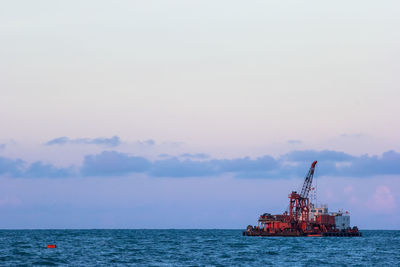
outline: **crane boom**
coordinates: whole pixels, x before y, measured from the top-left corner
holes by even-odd
[[[303,198],[308,198],[309,193],[312,185],[312,183],[315,167],[317,163],[317,161],[315,161],[312,163],[307,175],[306,175],[305,179],[301,192],[300,196]]]

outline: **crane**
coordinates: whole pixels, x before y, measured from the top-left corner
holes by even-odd
[[[313,178],[315,167],[317,163],[317,161],[315,161],[312,163],[307,175],[306,175],[305,179],[300,195],[303,198],[308,198],[309,194],[309,193],[311,189]]]
[[[290,200],[289,205],[289,216],[290,220],[300,221],[299,220],[303,221],[308,222],[309,218],[309,200],[308,196],[311,189],[314,172],[317,161],[314,161],[311,166],[305,178],[303,186],[300,194],[293,190],[289,197]]]

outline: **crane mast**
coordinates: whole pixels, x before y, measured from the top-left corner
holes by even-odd
[[[300,195],[303,198],[308,198],[309,194],[309,193],[311,189],[313,178],[315,167],[317,163],[317,161],[314,161],[311,165],[311,166],[308,173],[305,178],[305,179]]]

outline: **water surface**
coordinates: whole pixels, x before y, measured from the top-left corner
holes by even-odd
[[[400,231],[362,231],[364,237],[242,237],[242,230],[0,230],[0,265],[69,265],[124,266],[128,265],[149,266],[236,266],[295,265],[299,266],[312,265],[339,265],[400,266]],[[47,249],[45,244],[57,244],[57,249]]]

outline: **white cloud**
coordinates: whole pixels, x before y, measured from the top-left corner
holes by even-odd
[[[343,189],[344,193],[349,194],[353,192],[354,190],[353,186],[349,185],[348,185]]]
[[[379,213],[391,213],[395,210],[396,206],[395,198],[394,197],[389,187],[385,185],[380,185],[378,186],[377,186],[375,191],[371,198],[367,203],[368,207],[373,210]]]

